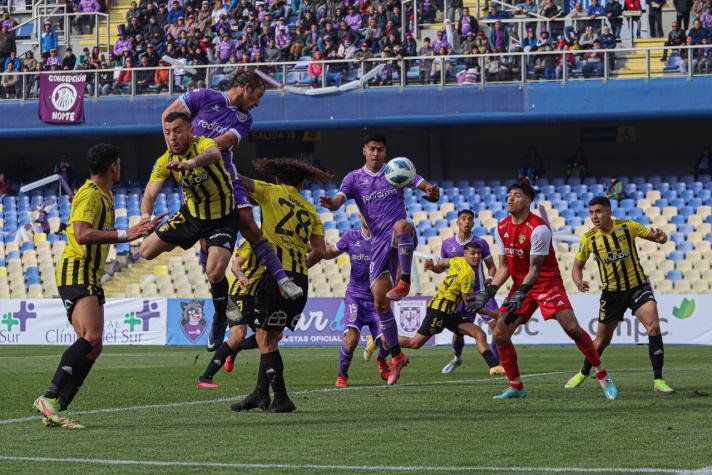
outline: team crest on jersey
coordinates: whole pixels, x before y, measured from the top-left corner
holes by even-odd
[[[519,243],[522,244],[526,241],[526,236],[522,234],[521,233],[518,237]]]
[[[244,121],[246,119],[246,115],[244,113],[238,112],[238,118],[240,121]]]

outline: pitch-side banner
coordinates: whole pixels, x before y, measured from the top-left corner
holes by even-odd
[[[712,294],[692,295],[682,295],[666,294],[656,296],[660,318],[661,330],[666,344],[687,344],[712,345]],[[519,328],[512,339],[517,344],[568,344],[572,343],[555,320],[544,322],[541,314],[538,310],[526,325]],[[592,336],[596,336],[599,305],[599,295],[572,295],[570,298],[579,322]],[[612,343],[629,344],[647,343],[647,334],[643,325],[628,311],[623,322],[619,324]],[[436,344],[448,344],[451,340],[451,333],[447,330],[436,337]],[[491,330],[479,324],[490,334]]]
[[[280,345],[289,346],[338,346],[342,344],[344,332],[351,321],[350,314],[347,310],[343,299],[335,298],[310,298],[299,320],[294,332],[287,331]],[[206,345],[213,317],[213,307],[211,299],[168,299],[168,321],[167,340],[169,345]],[[417,297],[394,303],[394,311],[400,334],[410,336],[414,335],[425,315],[427,299]],[[361,336],[362,343],[369,334],[368,327],[364,327]]]
[[[84,121],[84,98],[86,82],[86,74],[74,73],[52,73],[40,75],[39,114],[39,118],[44,122],[65,124],[80,123]]]
[[[0,300],[0,344],[55,345],[67,346],[75,341],[76,335],[68,320],[62,302],[58,299],[28,299],[24,300]],[[104,345],[166,345],[167,303],[166,299],[107,299],[105,307]]]

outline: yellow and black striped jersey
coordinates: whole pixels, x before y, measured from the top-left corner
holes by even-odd
[[[296,187],[272,184],[254,179],[255,190],[249,196],[260,204],[262,216],[261,228],[264,235],[274,248],[285,270],[306,275],[308,274],[307,259],[311,235],[324,235],[323,225],[314,205],[304,198]]]
[[[450,314],[455,313],[464,296],[473,293],[476,276],[475,271],[463,257],[450,258],[448,273],[439,288],[436,294],[428,304],[428,307]]]
[[[595,227],[586,232],[583,236],[575,259],[585,263],[591,254],[595,256],[599,269],[603,289],[610,291],[626,291],[648,282],[647,278],[641,265],[635,244],[635,237],[647,237],[651,232],[649,228],[633,220],[613,219],[613,227],[610,233],[604,233],[599,229]]]
[[[212,139],[196,136],[188,151],[183,155],[175,155],[168,150],[156,160],[155,164],[150,177],[150,181],[159,182],[165,182],[170,176],[183,190],[185,203],[189,212],[193,217],[204,220],[213,220],[221,218],[231,213],[236,207],[232,179],[222,159],[205,167],[197,167],[188,171],[167,170],[166,164],[171,161],[188,161],[211,147],[218,147]]]
[[[250,282],[246,288],[241,287],[237,278],[233,274],[231,277],[229,296],[254,296],[257,285],[265,271],[265,267],[258,262],[257,258],[254,254],[250,245],[246,239],[235,251],[235,256],[241,257],[246,259],[240,268]]]
[[[87,285],[100,286],[109,249],[110,244],[78,244],[75,237],[73,223],[79,221],[85,222],[95,229],[105,231],[110,231],[114,229],[114,203],[113,192],[106,193],[91,180],[87,180],[80,188],[74,196],[71,206],[70,218],[66,229],[67,237],[67,243],[56,270],[56,281],[58,286],[73,285]]]

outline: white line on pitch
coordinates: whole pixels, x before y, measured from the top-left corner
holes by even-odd
[[[136,460],[107,459],[11,456],[0,455],[0,460],[19,462],[59,463],[122,466],[184,467],[215,468],[277,470],[305,470],[363,472],[511,472],[564,473],[652,473],[673,474],[688,473],[681,469],[663,468],[626,467],[604,467],[600,468],[586,467],[508,467],[486,466],[392,466],[366,466],[303,464],[277,464],[198,462],[168,461]]]

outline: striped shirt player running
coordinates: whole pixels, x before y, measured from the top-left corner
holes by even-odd
[[[213,382],[213,378],[220,368],[224,367],[226,372],[232,372],[236,356],[243,350],[254,349],[258,347],[256,340],[254,322],[254,296],[259,282],[265,270],[264,266],[260,265],[248,242],[244,240],[236,250],[232,263],[232,272],[234,276],[230,285],[227,309],[229,332],[228,338],[216,351],[204,372],[199,379],[196,386],[206,388],[213,388],[218,386]],[[254,334],[246,338],[248,326]]]
[[[296,299],[301,297],[301,290],[294,284],[290,282],[274,251],[262,234],[254,219],[251,203],[243,185],[238,178],[233,159],[232,147],[237,146],[248,134],[253,124],[253,119],[249,111],[258,106],[265,89],[264,82],[256,73],[249,71],[238,74],[234,80],[231,88],[224,92],[207,89],[197,89],[187,92],[168,106],[164,111],[162,117],[163,123],[170,113],[181,112],[189,115],[195,135],[208,137],[214,140],[221,151],[223,162],[231,178],[239,219],[238,224],[240,232],[249,243],[258,259],[277,280],[280,290],[287,298]],[[224,339],[227,321],[221,317],[214,320],[208,343],[208,351],[215,351]],[[201,246],[201,262],[206,258]]]
[[[494,399],[522,398],[528,395],[520,376],[516,350],[511,341],[511,337],[519,326],[527,323],[536,310],[540,309],[544,320],[556,319],[562,328],[594,367],[606,398],[612,400],[617,398],[618,391],[603,366],[589,334],[580,327],[566,293],[552,243],[552,234],[550,228],[542,218],[529,211],[536,192],[525,179],[509,186],[507,200],[509,215],[499,223],[495,236],[500,256],[498,269],[492,283],[475,297],[471,310],[477,311],[484,307],[486,303],[511,276],[514,285],[500,310],[494,334],[502,365],[511,385]]]
[[[456,334],[467,335],[478,341],[478,349],[486,363],[491,368],[499,367],[499,362],[486,342],[486,337],[482,329],[477,326],[469,315],[460,311],[461,305],[471,300],[477,285],[477,270],[481,269],[482,249],[479,243],[472,241],[465,244],[462,257],[454,257],[450,259],[448,273],[439,288],[437,294],[428,302],[426,315],[415,337],[399,337],[400,347],[416,349],[420,348],[433,336],[447,329]],[[497,316],[497,310],[481,308],[479,312],[492,318]]]
[[[585,233],[582,237],[572,271],[573,280],[580,291],[586,293],[589,289],[589,283],[583,280],[583,269],[589,257],[593,255],[598,265],[603,290],[600,299],[598,330],[594,343],[600,356],[610,343],[619,322],[623,320],[625,312],[629,309],[644,326],[648,334],[648,349],[654,376],[654,392],[669,393],[675,392],[663,379],[662,371],[664,360],[664,350],[657,305],[651,286],[641,265],[634,240],[639,238],[662,244],[667,241],[667,236],[662,230],[649,228],[633,220],[613,219],[610,200],[605,197],[595,197],[589,203],[589,214],[594,227]],[[567,381],[565,388],[569,389],[578,387],[590,373],[591,367],[586,359],[581,371]]]
[[[206,272],[210,286],[215,312],[214,320],[226,320],[226,311],[228,296],[228,284],[225,274],[238,233],[238,213],[233,192],[232,181],[221,159],[220,151],[212,139],[193,135],[189,117],[185,113],[176,112],[168,115],[164,122],[164,135],[168,150],[157,159],[145,190],[141,205],[142,216],[150,216],[153,211],[155,202],[165,181],[170,178],[183,189],[184,205],[141,244],[140,253],[144,259],[151,260],[178,247],[188,249],[201,239],[206,239],[208,250]],[[211,338],[223,341],[224,337],[224,327],[220,333],[220,326],[212,325]]]
[[[253,200],[259,204],[262,215],[262,229],[269,242],[274,246],[284,268],[293,282],[303,290],[303,296],[295,300],[286,299],[280,292],[274,276],[268,273],[263,274],[257,286],[254,299],[254,323],[261,356],[256,387],[253,392],[241,401],[230,406],[235,411],[244,411],[256,408],[266,409],[271,412],[290,412],[296,409],[287,392],[283,372],[284,367],[278,344],[286,327],[293,331],[303,311],[308,295],[308,269],[320,261],[325,253],[324,229],[315,207],[300,194],[305,182],[327,183],[332,175],[301,160],[283,159],[271,160],[265,159],[253,161],[254,169],[263,176],[275,176],[276,184],[241,177],[243,184]],[[269,387],[273,389],[274,399],[270,400]]]
[[[104,311],[103,307],[105,300],[101,282],[110,244],[135,240],[152,232],[165,215],[161,215],[152,221],[143,221],[127,230],[114,230],[114,198],[111,189],[120,180],[121,166],[117,147],[105,144],[97,144],[89,149],[87,157],[89,163],[90,177],[79,189],[73,198],[67,230],[67,243],[57,267],[56,277],[59,294],[65,307],[68,319],[77,334],[77,339],[63,354],[49,386],[43,395],[36,399],[33,406],[42,416],[42,424],[69,429],[83,429],[83,425],[79,423],[66,411],[79,390],[103,348]]]
[[[320,205],[332,211],[336,211],[349,199],[354,199],[372,234],[371,244],[370,283],[376,310],[379,316],[383,337],[392,357],[392,364],[387,383],[392,386],[399,379],[401,371],[408,363],[408,358],[400,349],[398,342],[398,329],[390,304],[392,300],[399,300],[408,295],[410,287],[410,276],[413,254],[416,243],[415,227],[407,219],[404,195],[404,189],[396,187],[388,182],[385,177],[385,159],[387,154],[386,137],[379,134],[372,134],[364,138],[362,151],[365,159],[365,165],[361,168],[348,173],[342,182],[336,197],[320,196]],[[436,203],[440,194],[439,188],[429,183],[417,174],[413,181],[413,185],[425,193],[425,199]],[[397,285],[393,285],[400,274],[400,278]]]
[[[435,264],[431,258],[424,261],[425,269],[439,274],[447,270],[451,258],[464,256],[464,246],[472,241],[479,244],[482,256],[480,264],[476,270],[476,284],[474,288],[475,293],[482,291],[491,281],[496,272],[496,267],[487,242],[471,234],[474,226],[474,212],[468,209],[459,210],[456,223],[458,230],[455,235],[443,241],[439,260]],[[462,364],[462,353],[464,346],[464,335],[454,331],[452,338],[452,345],[454,357],[442,370],[442,374],[449,374]],[[487,350],[492,349],[495,359],[499,362],[496,346],[493,340],[491,348],[487,343],[486,335],[482,332],[476,340],[478,351],[482,354]],[[458,310],[462,315],[467,317],[469,321],[474,322],[478,314],[468,312],[463,301]],[[493,330],[497,319],[483,313],[479,313],[481,319]],[[489,374],[493,376],[505,374],[503,368],[498,364],[490,368]],[[493,298],[487,302],[485,309],[494,311],[498,310],[497,301]],[[487,277],[484,276],[483,263],[487,268]]]
[[[358,344],[363,327],[368,326],[370,335],[369,341],[376,339],[381,335],[380,321],[374,306],[373,296],[370,290],[369,273],[371,250],[371,235],[364,218],[360,214],[361,229],[352,229],[343,234],[337,244],[327,246],[325,259],[333,259],[344,253],[348,253],[350,264],[350,277],[344,298],[344,305],[348,322],[344,334],[344,340],[339,356],[339,368],[335,386],[340,387],[348,387],[348,373],[354,352]],[[381,377],[387,381],[389,368],[384,356],[377,360]]]

